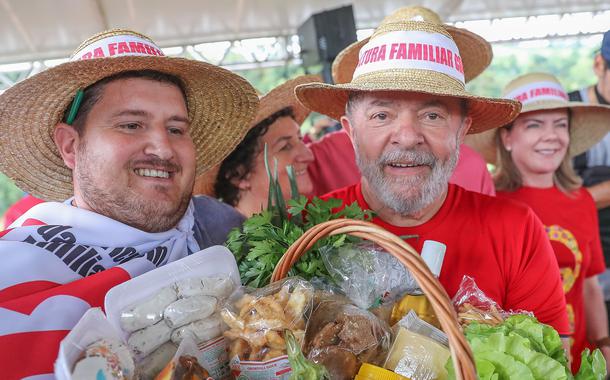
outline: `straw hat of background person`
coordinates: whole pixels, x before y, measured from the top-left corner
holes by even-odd
[[[268,117],[281,110],[288,107],[292,108],[294,114],[294,118],[297,124],[301,125],[310,113],[310,110],[303,106],[297,99],[294,92],[296,86],[302,84],[322,81],[321,75],[301,75],[285,82],[277,86],[266,94],[259,97],[259,106],[255,117],[250,126],[251,129]],[[194,194],[199,195],[203,195],[216,196],[214,189],[214,185],[220,165],[220,163],[198,177],[195,184]]]
[[[480,36],[467,30],[455,27],[447,24],[443,24],[444,29],[451,35],[461,54],[463,60],[465,81],[467,82],[473,79],[483,72],[490,65],[493,55],[492,48],[489,42]],[[333,62],[332,69],[332,73],[333,79],[336,84],[350,82],[355,69],[358,63],[359,51],[365,44],[369,42],[369,38],[367,38],[352,44],[340,52]],[[436,13],[429,9],[421,6],[407,6],[399,9],[384,18],[381,24],[385,24],[397,22],[418,21],[424,21],[436,24],[442,24],[440,17]]]
[[[519,77],[513,80],[504,88],[502,96],[505,98],[518,100],[523,104],[521,113],[536,111],[562,109],[566,108],[570,110],[570,137],[569,156],[573,157],[586,151],[605,136],[610,130],[610,106],[588,104],[570,101],[567,94],[557,78],[551,74],[543,73],[531,73]],[[481,134],[467,137],[466,143],[481,153],[487,162],[496,164],[499,147],[496,142],[496,129]]]
[[[82,43],[75,51],[68,62],[46,70],[13,86],[0,95],[0,142],[3,152],[0,162],[0,171],[12,178],[19,187],[37,197],[47,200],[65,200],[73,194],[72,173],[65,165],[52,138],[54,127],[62,121],[78,90],[83,90],[104,78],[127,71],[152,70],[176,76],[182,80],[185,89],[191,126],[190,133],[196,149],[197,173],[201,173],[218,163],[229,154],[246,133],[255,114],[258,101],[255,91],[247,81],[230,71],[205,62],[164,56],[160,48],[149,38],[141,34],[126,29],[116,29],[97,34]]]
[[[297,86],[296,93],[298,98],[307,108],[338,120],[344,115],[349,92],[391,91],[412,92],[464,99],[468,106],[468,116],[472,118],[472,125],[468,133],[477,133],[509,123],[517,116],[520,110],[520,103],[513,100],[486,98],[470,94],[465,89],[464,62],[475,62],[479,59],[488,59],[488,55],[463,57],[451,34],[437,19],[424,21],[403,20],[395,20],[391,19],[383,21],[359,52],[359,61],[350,82],[334,85],[315,83]],[[478,54],[482,49],[465,49],[470,54]],[[477,39],[472,39],[473,45]],[[417,20],[424,19],[417,16]]]

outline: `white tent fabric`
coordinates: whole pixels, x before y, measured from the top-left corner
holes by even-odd
[[[66,57],[82,41],[96,32],[115,27],[128,27],[150,36],[162,47],[258,37],[287,35],[294,34],[298,26],[314,13],[351,4],[344,0],[0,0],[0,64]],[[418,3],[436,11],[449,22],[576,12],[592,12],[610,9],[610,2],[603,0],[423,0]],[[383,17],[399,7],[416,3],[412,1],[382,0],[353,0],[357,28],[373,28]]]

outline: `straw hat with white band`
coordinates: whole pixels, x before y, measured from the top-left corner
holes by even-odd
[[[493,55],[492,48],[489,42],[480,36],[465,29],[457,28],[451,25],[443,24],[444,28],[451,36],[460,52],[463,61],[465,82],[472,80],[484,71],[490,65]],[[367,38],[352,44],[340,52],[333,62],[332,69],[333,80],[337,84],[350,82],[354,72],[358,63],[360,49],[369,42],[369,38]],[[381,24],[412,21],[423,21],[436,24],[442,24],[442,22],[438,14],[427,8],[420,6],[407,6],[399,9],[384,18]]]
[[[570,110],[570,142],[569,153],[571,157],[586,151],[605,136],[610,130],[610,106],[588,104],[570,101],[566,92],[556,77],[550,74],[542,73],[531,73],[519,77],[510,82],[503,91],[503,97],[520,101],[523,105],[521,113],[536,111],[562,109],[566,108]],[[478,135],[468,137],[467,143],[482,154],[487,162],[495,163],[497,151],[495,136],[496,131],[489,131]]]
[[[78,90],[83,90],[102,79],[126,71],[152,70],[173,75],[181,79],[185,88],[191,125],[190,134],[196,148],[197,174],[223,160],[240,141],[248,130],[257,109],[258,99],[255,91],[247,81],[225,69],[203,62],[181,58],[164,57],[160,48],[146,36],[127,30],[117,29],[98,34],[85,41],[72,55],[69,62],[46,70],[11,87],[0,96],[0,142],[3,152],[0,162],[0,171],[12,178],[20,188],[44,200],[62,200],[71,196],[73,191],[71,170],[65,166],[53,140],[53,129],[62,119]]]
[[[266,118],[287,107],[291,107],[293,111],[295,121],[300,125],[303,123],[311,111],[302,105],[297,99],[294,93],[295,87],[301,84],[316,82],[322,82],[321,75],[302,75],[285,82],[279,85],[263,96],[259,97],[260,104],[255,118],[251,125],[255,126]]]
[[[298,99],[309,109],[326,115],[337,120],[345,114],[345,106],[350,92],[392,91],[423,93],[439,96],[465,99],[468,104],[468,114],[473,120],[469,133],[477,133],[509,123],[517,116],[520,110],[520,103],[512,100],[487,98],[471,95],[465,89],[464,65],[461,53],[450,34],[442,24],[425,21],[383,22],[364,46],[360,50],[358,63],[351,82],[334,85],[316,83],[297,86],[296,91]]]

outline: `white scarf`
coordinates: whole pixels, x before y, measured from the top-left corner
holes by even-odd
[[[71,329],[89,307],[103,306],[103,296],[112,286],[153,269],[184,257],[188,254],[200,250],[193,233],[194,217],[194,207],[191,201],[184,215],[175,228],[165,232],[155,233],[144,232],[99,214],[71,206],[68,200],[64,203],[49,202],[36,205],[17,220],[5,231],[0,233],[0,362],[4,369],[6,364],[22,371],[15,377],[21,377],[44,373],[50,362],[52,373],[52,364],[57,354],[59,340],[43,334],[62,332],[61,338]],[[38,363],[26,363],[22,360],[14,364],[9,363],[9,358],[19,357],[21,351],[32,354],[27,356],[31,360],[49,362],[33,372],[23,372],[29,368],[37,368]],[[57,346],[48,347],[35,358],[36,342],[46,341],[49,345],[49,340],[57,341]]]

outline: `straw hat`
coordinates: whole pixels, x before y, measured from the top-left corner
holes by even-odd
[[[0,95],[0,142],[3,152],[0,162],[0,170],[13,179],[20,188],[44,200],[64,200],[73,194],[72,175],[71,170],[65,166],[53,140],[53,128],[60,122],[78,90],[83,90],[102,79],[124,71],[153,70],[181,77],[185,87],[191,125],[190,133],[196,149],[197,173],[201,173],[224,159],[245,135],[256,112],[258,101],[255,90],[246,80],[222,68],[203,62],[179,58],[164,57],[159,47],[147,37],[129,30],[116,29],[97,34],[80,45],[72,55],[69,62],[46,70],[13,86]]]
[[[281,110],[287,107],[291,107],[294,113],[296,123],[301,125],[305,120],[311,111],[305,107],[297,99],[294,92],[296,86],[303,84],[322,81],[321,75],[302,75],[285,82],[279,85],[263,96],[259,96],[259,107],[255,118],[251,125],[252,128],[268,117]]]
[[[570,139],[569,156],[575,156],[586,151],[605,136],[610,130],[610,106],[588,104],[569,101],[569,97],[556,77],[550,74],[542,73],[531,73],[519,77],[510,82],[503,91],[503,97],[518,100],[523,104],[521,113],[545,110],[552,110],[568,108],[571,112],[570,123]],[[487,162],[496,163],[496,153],[495,131],[489,131],[476,136],[469,136],[466,143],[481,153]]]
[[[461,29],[447,24],[443,24],[445,30],[451,35],[461,54],[464,66],[464,73],[465,81],[467,82],[473,79],[483,72],[490,65],[493,55],[492,48],[489,42],[480,36],[465,29]],[[369,42],[369,38],[356,42],[341,51],[334,61],[332,67],[332,74],[334,82],[338,84],[350,82],[358,61],[360,49]],[[424,21],[436,24],[442,24],[441,20],[438,14],[427,8],[420,6],[407,6],[399,9],[384,18],[381,24],[411,21]]]
[[[472,125],[468,133],[477,133],[509,123],[517,116],[520,110],[520,103],[513,100],[487,98],[476,96],[466,92],[463,61],[461,54],[450,33],[441,24],[425,21],[402,21],[382,23],[377,29],[367,44],[360,49],[359,62],[354,72],[353,79],[348,83],[333,85],[316,83],[297,86],[296,91],[298,99],[309,109],[326,115],[338,120],[344,114],[349,92],[394,91],[424,93],[432,95],[465,99],[468,104],[468,114],[472,119]]]
[[[279,85],[263,96],[259,96],[260,104],[255,119],[251,124],[251,128],[255,126],[271,115],[287,107],[292,107],[294,115],[295,122],[300,125],[304,122],[311,111],[304,107],[297,99],[294,92],[295,87],[303,83],[322,82],[321,75],[302,75],[285,82]],[[219,164],[198,176],[195,185],[194,194],[201,195],[215,196],[214,187],[218,173],[221,165]]]

